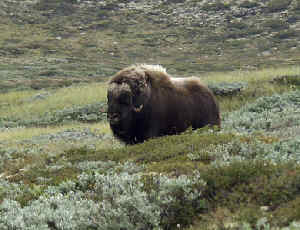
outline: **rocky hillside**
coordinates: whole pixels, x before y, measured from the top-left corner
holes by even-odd
[[[73,82],[102,80],[124,66],[137,62],[160,63],[167,67],[169,72],[179,75],[188,75],[211,71],[227,71],[241,69],[254,69],[268,66],[289,65],[294,65],[300,62],[300,0],[262,0],[225,0],[171,0],[68,0],[1,0],[0,5],[0,90],[18,87],[42,88],[48,86],[56,86],[72,84]]]

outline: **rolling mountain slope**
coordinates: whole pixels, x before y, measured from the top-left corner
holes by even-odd
[[[219,71],[228,71],[240,69],[248,70],[271,66],[286,65],[294,65],[300,62],[300,0],[235,1],[205,0],[148,1],[142,0],[137,1],[125,0],[121,1],[113,0],[102,1],[70,0],[31,0],[21,1],[3,0],[0,4],[0,85],[2,89],[12,87],[28,87],[37,88],[72,84],[73,82],[102,80],[124,66],[137,62],[154,63],[160,63],[167,67],[168,72],[179,75],[196,75],[202,72]]]

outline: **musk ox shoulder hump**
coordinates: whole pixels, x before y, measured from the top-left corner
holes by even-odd
[[[166,89],[173,89],[174,87],[173,83],[172,83],[170,75],[169,75],[164,67],[160,65],[142,64],[135,64],[126,68],[120,72],[118,73],[122,73],[119,75],[126,75],[126,72],[134,73],[133,76],[139,75],[142,78],[138,78],[142,81],[146,79],[145,77],[147,76],[147,78],[151,83],[152,90],[153,89],[157,89],[161,90]],[[130,75],[129,73],[128,76]]]
[[[135,78],[141,80],[145,77],[145,73],[147,72],[151,72],[150,77],[151,79],[170,78],[167,73],[166,70],[163,66],[159,65],[143,64],[135,64],[121,70],[117,73],[114,76],[109,82],[110,83],[114,82],[118,83],[122,83],[128,79],[133,79]]]

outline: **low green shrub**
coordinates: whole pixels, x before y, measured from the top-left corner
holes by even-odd
[[[224,166],[218,166],[209,168],[201,174],[204,181],[208,182],[207,183],[206,197],[210,198],[219,202],[226,201],[230,201],[229,197],[229,193],[236,191],[237,187],[249,184],[253,180],[260,176],[265,175],[272,175],[276,167],[266,162],[260,161],[247,161],[235,161],[228,165]]]
[[[238,82],[232,83],[220,82],[222,83],[208,84],[208,87],[213,91],[215,95],[220,95],[224,96],[229,95],[235,95],[239,93],[244,89],[247,88],[248,84],[245,82]]]
[[[248,133],[260,131],[269,132],[278,131],[285,128],[299,125],[299,115],[300,93],[299,89],[294,91],[288,92],[281,95],[275,94],[269,97],[263,97],[259,98],[256,102],[248,104],[241,108],[240,110],[232,112],[226,119],[223,123],[223,127],[228,130],[235,130],[240,133]]]
[[[276,223],[281,226],[286,226],[290,223],[294,221],[299,221],[300,219],[300,199],[298,196],[297,198],[292,200],[288,202],[286,202],[281,205],[274,211],[273,215],[272,222]]]
[[[295,30],[290,29],[286,30],[280,31],[273,36],[276,39],[286,39],[297,36],[297,34]]]
[[[300,84],[300,75],[287,75],[285,76],[278,76],[273,79],[272,82],[278,83],[280,84],[284,84],[295,85],[299,86]]]
[[[274,209],[294,199],[300,192],[299,187],[300,186],[299,179],[299,167],[296,167],[291,164],[287,164],[287,166],[276,166],[276,172],[271,175],[259,175],[256,180],[250,183],[248,189],[253,192],[249,195],[249,199],[251,199],[253,203],[263,206],[267,206]]]
[[[244,23],[245,22],[235,21],[231,21],[228,25],[227,24],[228,28],[233,28],[241,30],[246,29],[249,27],[248,24]]]
[[[258,2],[254,1],[249,1],[247,0],[242,2],[238,5],[241,7],[248,8],[253,8],[259,6]]]
[[[249,136],[241,136],[237,135],[233,140],[227,143],[223,144],[212,144],[204,147],[200,150],[189,154],[187,156],[190,160],[195,161],[209,162],[213,165],[227,165],[233,162],[238,161],[252,160],[265,161],[271,162],[275,164],[280,163],[286,163],[292,161],[296,163],[300,163],[299,148],[300,150],[300,142],[298,139],[299,136],[294,137],[289,140],[280,140],[276,137],[268,136],[255,135]]]
[[[263,22],[262,26],[266,28],[270,28],[271,29],[280,31],[281,30],[287,29],[289,28],[289,24],[281,19],[270,19]]]
[[[290,4],[292,1],[293,0],[288,0],[284,1],[280,0],[271,0],[267,3],[266,7],[266,11],[270,12],[274,12],[281,11],[287,9]]]
[[[169,176],[144,174],[140,172],[141,168],[129,163],[122,165],[116,165],[102,173],[95,170],[79,175],[76,181],[67,181],[57,186],[48,187],[39,198],[35,200],[23,207],[18,202],[13,199],[4,199],[0,206],[0,225],[1,229],[8,229],[12,227],[15,229],[25,229],[34,227],[40,229],[50,229],[54,228],[59,229],[172,229],[178,225],[183,226],[190,224],[197,210],[205,208],[202,199],[202,192],[205,187],[205,182],[200,178],[198,172],[191,176],[182,175],[176,178],[169,178]],[[131,172],[126,171],[132,168]],[[106,168],[106,163],[102,163]]]
[[[230,5],[227,3],[222,2],[224,1],[219,1],[219,0],[215,2],[209,2],[205,3],[202,7],[202,10],[211,11],[216,11],[225,10],[230,8]]]
[[[251,205],[243,206],[242,204],[242,206],[234,219],[236,221],[240,223],[246,223],[250,225],[249,227],[251,228],[249,229],[255,229],[255,227],[253,228],[250,227],[251,226],[255,226],[258,222],[264,215],[263,211],[260,209],[258,209],[256,205]],[[244,228],[239,228],[242,229]]]
[[[24,126],[28,127],[37,126],[45,126],[61,124],[72,121],[87,122],[97,122],[101,121],[106,120],[106,107],[107,107],[106,103],[96,103],[92,104],[88,104],[84,106],[80,106],[69,108],[65,108],[65,109],[52,112],[47,112],[42,116],[37,118],[33,118],[29,120],[24,120],[14,119],[7,117],[0,118],[0,127],[13,127]]]
[[[212,200],[213,204],[218,206],[222,205],[226,205],[226,207],[236,209],[242,204],[250,204],[258,206],[268,206],[274,210],[287,202],[292,201],[299,193],[299,176],[296,175],[300,172],[299,166],[295,166],[291,162],[282,164],[273,164],[266,161],[256,161],[247,160],[243,161],[236,161],[226,166],[213,167],[201,172],[201,178],[208,183],[207,185],[204,197]]]
[[[300,9],[300,1],[299,0],[296,0],[292,1],[293,6],[292,4],[292,10],[296,12],[298,12]]]
[[[37,2],[34,7],[38,10],[46,11],[47,10],[55,10],[60,12],[63,10],[65,11],[67,15],[74,12],[75,10],[74,6],[72,5],[75,3],[77,3],[77,0],[68,0],[61,2],[63,1],[57,0],[41,0]]]

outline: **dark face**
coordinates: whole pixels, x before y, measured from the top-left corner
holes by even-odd
[[[109,90],[107,95],[108,103],[108,111],[107,116],[110,124],[113,130],[114,128],[120,132],[125,131],[129,129],[132,119],[133,108],[131,92],[127,90]]]

